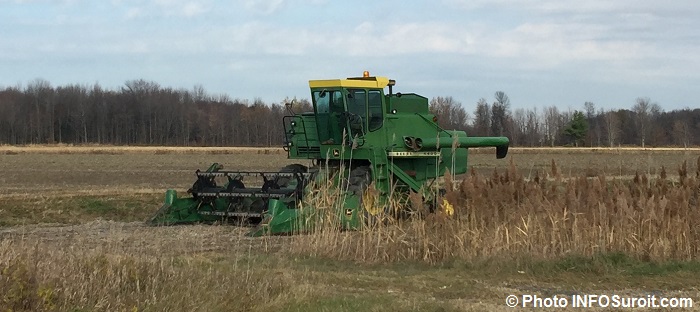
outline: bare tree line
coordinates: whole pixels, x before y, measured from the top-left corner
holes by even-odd
[[[582,146],[601,147],[630,146],[673,146],[686,147],[700,145],[700,109],[685,109],[666,112],[656,103],[645,97],[636,98],[630,109],[607,110],[602,108],[596,109],[595,104],[591,102],[584,102],[580,110],[562,111],[556,106],[549,106],[542,109],[510,109],[510,100],[504,92],[499,91],[494,94],[494,98],[490,105],[486,98],[479,99],[474,105],[473,116],[468,112],[460,102],[451,97],[436,97],[431,100],[430,105],[432,112],[438,116],[440,126],[444,128],[464,130],[474,136],[508,136],[513,146],[567,146],[575,144],[565,131],[572,123],[576,112],[580,112],[585,118],[587,126]]]
[[[209,96],[201,85],[189,90],[178,90],[160,86],[156,83],[142,80],[127,81],[119,90],[107,90],[97,85],[88,86],[76,85],[53,87],[45,80],[35,80],[24,88],[10,87],[0,90],[0,144],[33,144],[58,143],[81,144],[87,143],[125,145],[240,146],[268,146],[281,145],[283,141],[282,117],[286,114],[284,106],[279,104],[265,104],[259,98],[252,101],[232,99],[225,95]],[[299,110],[309,109],[309,103],[303,100],[298,102]]]
[[[48,81],[38,79],[23,87],[6,87],[0,90],[0,144],[47,144],[57,143],[80,144],[219,146],[277,146],[283,143],[282,117],[288,114],[283,104],[233,99],[225,95],[211,96],[199,85],[190,90],[168,88],[151,81],[139,80],[128,81],[119,90],[107,90],[98,85],[70,85],[53,87]],[[565,134],[565,129],[571,124],[575,111],[562,111],[556,106],[528,109],[511,109],[511,102],[505,92],[495,92],[492,102],[482,98],[476,101],[471,114],[460,102],[451,97],[434,97],[430,103],[431,111],[437,115],[442,128],[465,130],[473,136],[508,136],[514,146],[560,146],[572,144],[571,138]],[[700,109],[688,109],[666,112],[648,98],[638,98],[629,109],[607,110],[595,107],[595,103],[587,102],[580,108],[586,117],[587,127],[583,146],[614,146],[627,145],[650,146],[683,146],[700,145]],[[296,101],[295,112],[307,111],[311,108],[308,100]]]

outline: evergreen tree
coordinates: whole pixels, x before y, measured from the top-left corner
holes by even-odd
[[[583,113],[584,112],[579,111],[575,111],[569,125],[565,128],[564,133],[572,139],[574,146],[578,147],[578,143],[584,138],[588,130],[588,124],[586,118]]]

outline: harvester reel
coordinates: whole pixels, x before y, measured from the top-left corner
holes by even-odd
[[[240,178],[238,179],[233,179],[229,177],[229,180],[227,185],[226,186],[226,192],[233,192],[237,189],[245,189],[245,185]],[[243,203],[245,199],[239,198],[230,198],[229,201],[229,210],[231,206],[233,206]]]
[[[228,192],[232,192],[235,189],[244,189],[245,187],[244,183],[239,179],[230,179],[227,185],[226,191]]]
[[[262,186],[262,190],[266,192],[270,190],[274,190],[279,189],[281,188],[279,184],[277,183],[276,179],[271,179],[265,181]]]
[[[193,184],[191,188],[187,190],[187,193],[193,194],[193,198],[198,199],[198,193],[206,189],[211,189],[216,187],[216,182],[213,177],[198,177],[198,178]],[[201,171],[197,170],[197,174]]]

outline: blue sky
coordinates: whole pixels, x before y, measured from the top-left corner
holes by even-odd
[[[583,109],[584,102],[590,101],[603,108],[630,108],[638,97],[648,97],[666,110],[700,106],[700,0],[659,1],[605,0],[568,1],[556,0],[492,0],[373,1],[281,0],[262,1],[116,0],[0,0],[0,86],[23,86],[40,77],[55,86],[69,84],[89,85],[97,83],[108,89],[120,88],[127,80],[142,79],[158,82],[161,86],[189,89],[201,84],[210,94],[228,94],[231,98],[252,99],[258,97],[267,102],[280,102],[286,97],[308,98],[308,80],[357,76],[364,70],[397,80],[396,91],[418,93],[428,97],[453,96],[471,112],[477,100],[482,97],[492,102],[495,91],[504,91],[511,99],[512,108],[539,108],[555,105],[563,109]]]

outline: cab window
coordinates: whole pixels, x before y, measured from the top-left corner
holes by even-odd
[[[348,92],[348,101],[347,99],[348,111],[351,113],[357,115],[361,117],[363,121],[366,119],[366,94],[365,90],[359,89],[349,89]]]
[[[344,125],[342,115],[344,111],[343,94],[340,90],[322,90],[322,91],[313,91],[313,102],[316,109],[316,118],[317,130],[320,142],[320,144],[340,144],[342,141],[342,136]]]
[[[364,136],[366,133],[367,112],[366,101],[367,101],[366,90],[362,89],[349,89],[347,92],[347,106],[348,112],[347,119],[351,136],[351,137],[358,136]]]
[[[374,131],[382,127],[383,122],[382,109],[382,96],[380,91],[376,90],[371,90],[368,94],[369,124],[368,131]]]

